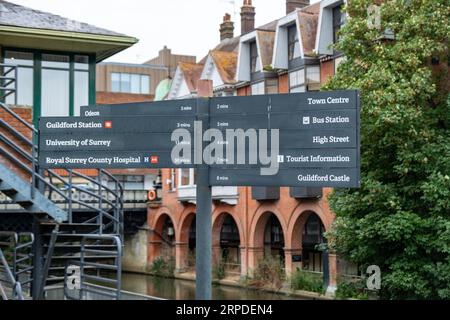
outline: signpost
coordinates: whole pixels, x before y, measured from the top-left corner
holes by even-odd
[[[81,107],[81,117],[40,118],[39,127],[39,165],[43,168],[193,168],[197,169],[197,214],[201,230],[197,230],[206,234],[210,233],[211,186],[280,186],[303,187],[360,187],[360,146],[359,93],[354,90],[343,91],[237,97],[204,98],[156,102]],[[210,251],[201,246],[210,246],[210,241],[200,241],[199,246],[209,253],[197,270],[199,277],[210,269]],[[201,279],[199,289],[204,293],[201,297],[210,298],[210,276]],[[207,259],[209,264],[203,264]]]

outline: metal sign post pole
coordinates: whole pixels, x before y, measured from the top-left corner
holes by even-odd
[[[211,300],[212,296],[212,190],[209,181],[209,167],[201,166],[197,168],[196,205],[197,209],[196,216],[196,300]],[[203,131],[209,128],[209,98],[198,98],[197,107],[198,120],[201,120],[203,129],[201,127],[199,131],[193,134],[203,136]],[[200,80],[198,84],[199,92],[199,96],[207,97],[212,95],[212,85],[211,81],[205,80]],[[203,163],[203,148],[195,148],[196,158],[200,158]],[[200,90],[201,87],[205,90]]]

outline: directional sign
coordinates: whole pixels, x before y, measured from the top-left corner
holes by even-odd
[[[250,181],[250,186],[279,186],[294,187],[298,186],[311,187],[345,187],[343,188],[359,187],[359,171],[357,168],[345,169],[318,169],[314,168],[310,169],[299,168],[285,169],[281,169],[275,176],[261,175],[259,169],[241,169],[211,168],[210,173],[210,184],[214,186],[248,186]]]
[[[82,106],[80,112],[82,117],[113,116],[140,115],[154,116],[155,115],[167,115],[171,116],[184,115],[196,115],[197,106],[197,99],[187,99],[183,100],[176,100],[153,102],[142,102],[122,104],[102,105],[86,106]]]
[[[243,185],[260,186],[309,186],[354,187],[359,185],[359,96],[357,90],[240,97],[225,97],[111,105],[96,105],[82,108],[80,117],[41,118],[39,126],[40,141],[39,165],[44,168],[190,168],[210,167],[210,185],[231,186]],[[276,163],[278,174],[262,176],[262,169],[272,168]],[[205,103],[209,108],[198,112]]]
[[[62,117],[42,118],[39,123],[39,129],[42,134],[55,133],[62,134],[85,133],[142,133],[140,132],[170,133],[177,129],[181,128],[193,131],[194,127],[195,116],[174,116],[164,115],[162,116],[140,116],[104,117],[88,118]]]

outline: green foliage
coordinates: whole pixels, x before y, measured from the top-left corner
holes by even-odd
[[[153,262],[150,268],[149,272],[154,275],[156,276],[167,277],[172,277],[174,276],[175,266],[175,258],[171,256],[167,260],[162,257],[157,257]]]
[[[213,268],[213,273],[215,278],[219,280],[221,280],[225,278],[226,274],[225,268],[225,264],[222,262],[221,261],[218,265]]]
[[[368,295],[367,295],[365,282],[362,280],[353,281],[347,280],[342,280],[338,282],[337,287],[335,294],[336,299],[364,299],[364,300],[368,299]]]
[[[279,290],[283,285],[285,278],[285,273],[281,261],[276,257],[269,256],[259,261],[257,267],[254,271],[253,276],[247,280],[247,284],[252,287],[261,288],[265,288],[270,287],[271,289],[275,289]]]
[[[381,30],[372,29],[367,26],[367,7],[374,2],[370,0],[352,0],[346,9],[350,16],[342,30],[337,49],[345,54],[346,60],[340,65],[337,73],[323,89],[329,90],[355,88],[360,90],[362,103],[361,120],[361,179],[362,187],[358,190],[337,190],[330,196],[330,204],[337,216],[333,230],[328,235],[331,245],[349,260],[364,267],[373,264],[380,266],[382,273],[380,297],[390,299],[450,299],[450,99],[448,93],[448,50],[447,43],[450,30],[448,0],[401,0],[383,1],[381,8]],[[383,31],[389,29],[395,34],[395,41],[381,40]],[[440,65],[431,66],[431,57],[439,57]]]
[[[303,271],[297,268],[296,272],[291,276],[291,288],[294,290],[301,290],[319,293],[324,295],[325,289],[323,285],[322,275],[318,275]]]

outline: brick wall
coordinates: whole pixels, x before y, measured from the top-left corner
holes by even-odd
[[[123,103],[142,102],[146,102],[153,101],[154,97],[153,95],[132,94],[126,93],[99,92],[96,93],[97,96],[97,100],[96,98],[98,104],[114,104]]]
[[[280,75],[279,78],[279,92],[280,94],[285,93],[289,93],[289,80],[287,72],[286,74]]]
[[[0,108],[0,118],[28,139],[32,140],[32,134],[29,128],[11,115],[2,108]],[[0,131],[2,135],[18,146],[24,151],[29,154],[31,153],[31,149],[28,144],[25,143],[11,134],[9,130],[5,129],[5,127],[0,125]],[[24,179],[29,179],[29,176],[26,171],[22,169],[13,161],[12,161],[0,154],[0,162],[14,171]],[[31,107],[27,108],[21,107],[14,107],[10,109],[25,121],[31,124],[33,116],[32,109]],[[21,156],[11,148],[4,143],[0,141],[0,148],[12,154],[18,161],[22,162],[31,167],[31,163]]]

